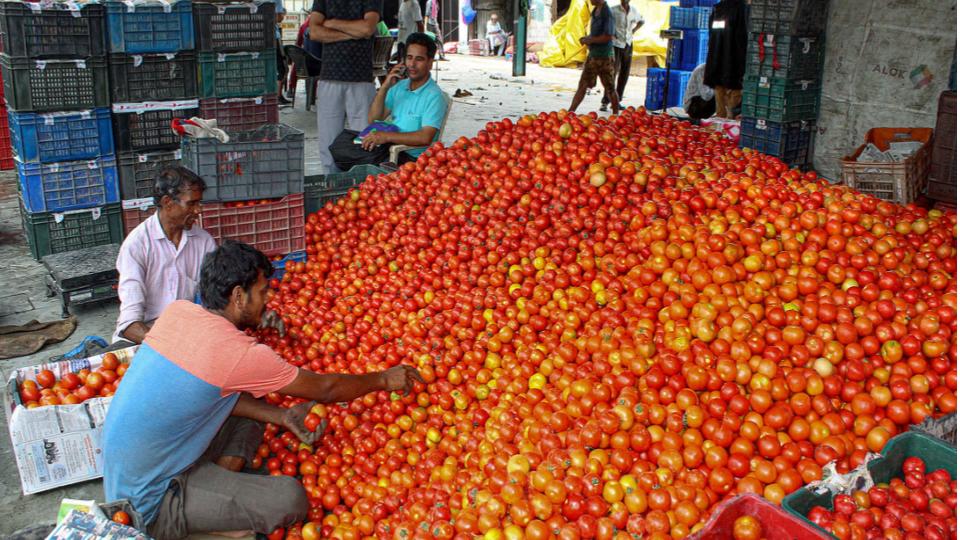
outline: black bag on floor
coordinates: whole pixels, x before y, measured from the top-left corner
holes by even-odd
[[[355,165],[378,165],[388,160],[389,156],[390,145],[385,144],[377,147],[372,151],[364,150],[362,146],[354,142],[359,132],[345,129],[334,141],[329,148],[334,161],[338,168],[342,171],[347,171]]]

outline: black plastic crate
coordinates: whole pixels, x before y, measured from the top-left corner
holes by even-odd
[[[184,138],[182,148],[182,164],[203,178],[207,186],[204,195],[204,201],[235,201],[276,198],[303,192],[304,180],[303,170],[304,144],[303,132],[282,124],[263,126],[257,130],[230,133],[230,141],[225,143],[213,138]]]
[[[751,34],[748,40],[745,75],[750,76],[775,77],[779,78],[820,80],[822,73],[825,51],[825,41],[823,36],[797,36],[765,34]]]
[[[251,3],[195,3],[193,8],[197,50],[204,52],[232,52],[274,49],[276,45],[276,22],[275,3],[271,0],[258,0]]]
[[[200,117],[206,119],[217,119],[218,128],[228,131],[246,131],[256,129],[267,124],[279,124],[279,117],[278,100],[276,94],[271,94],[252,98],[230,98],[222,99],[210,98],[200,100]]]
[[[10,109],[20,112],[56,112],[109,106],[110,102],[108,69],[105,57],[90,57],[83,59],[63,59],[37,60],[21,58],[11,58],[0,54],[0,70],[2,74],[4,89],[4,97]]]
[[[777,157],[791,167],[805,167],[812,163],[815,122],[809,121],[800,121],[780,123],[754,118],[742,118],[741,123],[740,147],[753,149],[765,154]]]
[[[106,51],[105,10],[103,5],[95,3],[80,4],[63,2],[37,3],[14,1],[1,1],[0,6],[0,52],[14,58],[72,58],[96,56],[103,56]]]
[[[812,80],[789,80],[777,78],[746,76],[743,83],[742,98],[742,116],[750,118],[760,118],[776,122],[787,122],[797,120],[816,120],[818,116],[821,91],[820,85]]]
[[[198,100],[129,104],[113,104],[113,123],[117,152],[138,152],[174,150],[180,146],[180,138],[171,128],[171,121],[175,118],[189,118],[199,115]]]
[[[173,151],[168,151],[145,153],[125,153],[119,155],[120,192],[123,200],[131,199],[152,198],[154,194],[154,188],[156,177],[162,169],[168,166],[175,166],[180,164],[181,151],[178,149]]]
[[[22,224],[33,257],[38,260],[45,255],[70,251],[106,244],[121,243],[123,235],[121,204],[111,204],[96,208],[70,211],[57,214],[51,212],[29,213],[25,210],[21,199],[20,205]]]
[[[825,31],[826,27],[828,8],[828,0],[753,0],[750,6],[749,15],[749,30],[756,34],[763,33],[781,35],[812,35],[819,34]]]
[[[196,52],[188,51],[165,54],[133,55],[114,54],[109,57],[110,76],[113,82],[111,86],[112,101],[120,103],[134,103],[148,101],[161,101],[197,98],[198,92]]]

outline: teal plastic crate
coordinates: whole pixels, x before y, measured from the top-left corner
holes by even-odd
[[[123,229],[121,204],[111,204],[95,208],[57,213],[49,212],[27,213],[21,198],[20,203],[22,225],[33,257],[38,260],[45,255],[77,250],[95,246],[123,242]]]
[[[924,461],[928,472],[939,469],[946,469],[954,480],[956,479],[957,449],[940,440],[925,434],[907,432],[892,438],[881,452],[881,457],[868,463],[867,468],[871,477],[875,483],[887,483],[893,478],[902,476],[902,463],[909,457],[919,457]],[[821,506],[831,511],[833,510],[833,499],[836,494],[828,491],[818,494],[806,486],[785,497],[782,502],[782,508],[822,531],[824,531],[805,517],[814,506]]]
[[[252,52],[222,53],[199,53],[200,98],[229,98],[256,97],[277,92],[277,62],[275,49]]]
[[[744,78],[742,94],[742,116],[750,118],[759,118],[777,122],[789,122],[799,120],[816,120],[819,112],[821,87],[815,80],[797,80],[793,81],[779,78],[749,76]]]
[[[346,172],[308,176],[304,178],[305,212],[308,215],[322,209],[327,202],[341,198],[349,192],[350,188],[358,186],[369,177],[387,173],[386,169],[373,165],[357,165]]]

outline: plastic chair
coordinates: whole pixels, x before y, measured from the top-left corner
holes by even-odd
[[[305,110],[309,111],[311,107],[316,101],[316,85],[320,75],[311,75],[311,71],[308,66],[308,61],[314,61],[319,65],[319,60],[312,56],[302,48],[294,45],[284,45],[283,50],[284,54],[294,66],[296,73],[298,79],[302,79],[306,81],[306,89],[307,99]],[[295,107],[296,92],[294,90],[292,107]]]
[[[442,93],[446,104],[446,111],[436,139],[439,140],[442,138],[445,127],[451,111],[453,102],[451,96],[445,92]],[[389,162],[396,164],[399,163],[399,159],[400,153],[409,150],[419,148],[427,148],[425,147],[413,147],[405,145],[394,145],[390,147]]]
[[[372,60],[373,66],[374,77],[386,76],[389,70],[388,65],[395,39],[393,36],[379,36],[374,38],[373,56]]]

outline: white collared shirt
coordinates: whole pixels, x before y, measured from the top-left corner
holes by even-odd
[[[636,7],[631,4],[629,7],[629,12],[625,12],[620,1],[616,1],[608,4],[613,15],[615,32],[612,41],[613,47],[622,48],[632,45],[633,37],[633,29],[643,18]]]
[[[114,339],[120,339],[120,334],[131,324],[138,321],[147,322],[155,320],[168,305],[178,299],[193,301],[199,279],[200,269],[204,256],[216,248],[216,244],[211,235],[195,224],[191,229],[183,231],[179,246],[175,246],[166,236],[159,221],[159,211],[132,230],[121,246],[116,265],[119,275],[118,293],[121,304]]]

